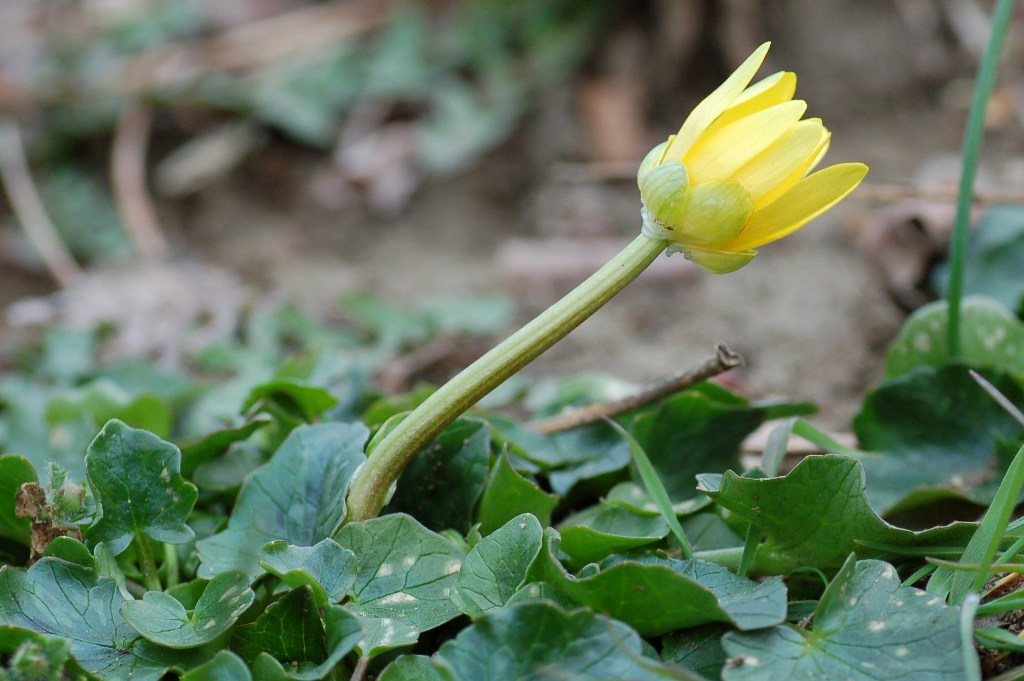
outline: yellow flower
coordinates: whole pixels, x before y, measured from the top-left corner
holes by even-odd
[[[687,118],[678,132],[650,151],[637,174],[643,202],[644,233],[673,241],[672,249],[713,273],[728,273],[743,267],[757,255],[754,249],[788,235],[836,204],[858,185],[868,170],[862,163],[842,163],[808,175],[828,150],[830,134],[818,118],[801,120],[807,103],[792,99],[796,83],[795,73],[779,72],[749,86],[750,81],[763,62],[770,44],[762,44],[721,86],[699,104]]]

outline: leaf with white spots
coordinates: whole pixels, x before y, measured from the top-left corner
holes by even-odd
[[[446,622],[461,614],[450,597],[466,554],[449,540],[425,528],[410,516],[403,514],[390,514],[377,518],[345,525],[335,538],[340,545],[354,552],[358,562],[357,577],[352,590],[353,600],[359,610],[373,616],[402,621],[424,632]]]
[[[350,550],[343,548],[332,539],[327,538],[310,547],[293,546],[284,541],[271,542],[262,548],[260,563],[268,572],[277,576],[290,586],[295,587],[307,584],[312,588],[319,607],[323,607],[328,603],[340,602],[354,583],[356,575],[355,555]]]
[[[199,576],[210,578],[226,570],[241,570],[253,580],[264,573],[260,563],[260,551],[269,542],[281,539],[294,546],[311,546],[331,536],[340,526],[346,513],[345,496],[353,474],[365,459],[363,448],[368,432],[362,424],[329,423],[296,427],[275,452],[270,461],[254,472],[243,485],[225,530],[196,542],[201,561]]]
[[[197,498],[197,489],[180,475],[181,454],[177,447],[144,430],[132,428],[117,420],[110,420],[89,446],[85,459],[88,480],[94,494],[99,511],[95,522],[87,531],[88,538],[92,543],[105,542],[115,556],[123,552],[138,533],[159,542],[181,544],[191,540],[194,534],[186,522]]]
[[[996,369],[1013,373],[1024,373],[1024,324],[995,300],[979,296],[963,298],[961,310],[960,361],[976,369]],[[886,358],[886,378],[892,378],[905,374],[920,366],[940,366],[950,361],[947,348],[948,304],[944,299],[919,308],[908,318],[897,337],[889,347]]]
[[[212,641],[230,628],[253,602],[255,594],[249,587],[248,578],[242,573],[233,571],[220,574],[207,584],[206,588],[191,613],[171,595],[160,592],[147,592],[142,600],[126,601],[121,605],[121,613],[125,620],[145,638],[155,643],[171,648],[194,648]]]
[[[772,679],[795,681],[838,679],[853,681],[903,680],[956,681],[969,678],[960,630],[960,613],[958,608],[946,606],[936,597],[922,590],[902,585],[895,569],[886,563],[875,560],[855,561],[851,558],[827,588],[816,610],[810,631],[785,624],[754,632],[730,632],[721,641],[729,658],[722,672],[723,681],[758,681]]]
[[[480,541],[468,554],[459,574],[456,591],[452,594],[462,611],[471,616],[478,616],[490,610],[504,606],[513,595],[524,583],[530,567],[541,550],[543,529],[537,518],[528,513],[511,519],[503,526]]]

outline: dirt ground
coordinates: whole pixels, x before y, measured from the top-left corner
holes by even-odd
[[[319,159],[276,142],[262,153],[290,167],[287,183],[274,174],[244,168],[183,201],[160,203],[160,217],[178,258],[216,265],[244,280],[256,297],[296,301],[314,311],[332,310],[343,293],[359,290],[407,303],[438,295],[503,292],[518,301],[518,319],[524,322],[585,275],[585,267],[610,243],[624,243],[639,230],[639,195],[629,181],[579,183],[560,181],[553,155],[542,148],[558,130],[574,126],[572,97],[553,96],[542,101],[517,134],[472,169],[454,177],[428,181],[397,216],[381,216],[351,205],[333,210],[310,198],[309,188]],[[748,360],[737,380],[752,398],[779,396],[817,402],[822,426],[845,431],[866,390],[880,378],[883,351],[906,313],[893,302],[880,275],[851,237],[880,205],[857,196],[786,241],[766,247],[749,267],[723,278],[696,271],[678,255],[660,264],[526,371],[533,376],[564,376],[587,371],[609,372],[631,381],[648,382],[703,359],[724,341]],[[770,67],[797,71],[801,78],[798,92],[834,132],[827,163],[858,160],[870,165],[869,185],[897,184],[915,176],[926,161],[958,150],[964,113],[963,103],[942,100],[948,85],[931,80],[971,73],[971,61],[963,55],[940,66],[927,62],[936,36],[901,31],[891,2],[787,2],[757,18],[750,44],[767,34],[776,40]],[[524,261],[515,248],[564,238],[574,265],[565,273]],[[48,281],[6,268],[0,274],[0,305],[50,289]],[[675,110],[703,94],[689,91],[673,101],[652,105],[651,145],[670,131],[656,125],[682,116]]]

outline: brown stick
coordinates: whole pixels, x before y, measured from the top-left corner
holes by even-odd
[[[61,287],[67,288],[82,276],[82,271],[66,247],[46,212],[31,175],[19,126],[13,118],[3,117],[0,121],[0,176],[12,208],[22,227],[24,234],[36,250],[51,274]]]
[[[698,365],[683,371],[664,381],[642,389],[637,393],[622,399],[590,405],[582,408],[572,408],[563,413],[553,417],[528,423],[531,430],[545,434],[549,434],[584,426],[634,410],[657,401],[709,378],[744,364],[744,358],[724,344],[718,344],[716,355],[706,359]]]
[[[128,106],[120,116],[114,138],[111,155],[111,180],[117,208],[126,229],[140,255],[148,261],[160,260],[167,253],[168,245],[159,225],[154,207],[146,188],[146,150],[152,124],[152,110],[147,106],[139,104]]]

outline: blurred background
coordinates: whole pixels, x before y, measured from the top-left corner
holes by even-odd
[[[749,366],[730,380],[752,397],[779,395],[818,402],[825,423],[841,429],[880,373],[883,350],[907,312],[935,297],[931,269],[942,260],[952,220],[960,141],[977,63],[986,42],[991,1],[971,0],[341,0],[2,0],[0,12],[0,368],[16,363],[16,348],[48,327],[102,329],[102,354],[177,365],[210,344],[238,334],[252,311],[289,302],[317,318],[345,324],[357,293],[405,309],[456,294],[504,295],[511,313],[493,326],[498,336],[544,308],[592,272],[639,231],[639,205],[634,171],[647,150],[675,130],[690,109],[765,39],[774,43],[762,74],[791,69],[800,77],[797,93],[834,133],[827,162],[864,161],[872,172],[850,200],[794,237],[765,248],[752,265],[726,278],[700,272],[679,256],[659,261],[637,283],[527,371],[533,377],[603,371],[637,383],[651,381],[695,363],[722,341],[745,355]],[[1019,23],[1013,28],[990,112],[978,204],[1024,200],[1024,90]],[[487,346],[449,344],[427,348],[425,363],[452,371]],[[393,383],[407,389],[412,373]]]

